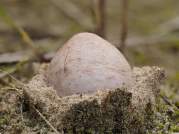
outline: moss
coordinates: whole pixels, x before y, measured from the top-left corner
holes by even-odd
[[[89,101],[84,101],[80,103],[73,106],[72,107],[64,118],[63,121],[64,126],[67,126],[64,128],[67,132],[80,133],[91,133],[89,132],[101,133],[105,132],[106,133],[124,133],[129,130],[126,130],[130,128],[127,127],[128,122],[123,122],[126,121],[129,115],[128,115],[126,107],[127,108],[130,104],[131,94],[126,93],[122,91],[116,91],[103,100],[102,104],[99,104],[97,100]],[[122,98],[120,97],[123,96]],[[125,98],[127,97],[128,99]]]
[[[168,134],[174,132],[179,132],[178,129],[178,121],[174,121],[179,117],[176,117],[176,113],[175,112],[179,110],[177,109],[172,109],[174,110],[173,113],[169,113],[169,111],[171,111],[172,106],[168,105],[165,104],[161,101],[158,106],[157,113],[154,114],[154,119],[155,117],[154,123],[154,127],[152,131],[153,133],[155,132],[157,134]]]
[[[171,126],[171,131],[174,132],[179,132],[179,125],[175,125]]]
[[[0,111],[0,116],[1,114],[0,119],[0,129],[3,129],[3,126],[8,125],[10,119],[8,114],[2,114]]]

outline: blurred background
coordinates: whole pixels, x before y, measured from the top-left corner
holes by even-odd
[[[21,81],[26,82],[36,73],[37,69],[41,63],[50,61],[56,51],[74,34],[80,32],[94,32],[107,40],[113,44],[123,52],[131,65],[136,66],[153,65],[163,67],[166,71],[167,77],[163,87],[162,85],[161,95],[165,96],[169,102],[179,108],[179,27],[179,0],[123,0],[0,0],[0,69],[0,87],[6,86],[12,82],[7,75],[11,74]],[[3,69],[6,72],[2,72]]]

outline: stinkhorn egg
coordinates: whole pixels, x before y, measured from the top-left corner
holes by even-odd
[[[80,33],[75,35],[60,48],[52,60],[46,72],[47,83],[54,88],[57,92],[59,96],[66,96],[74,94],[94,93],[98,90],[110,89],[114,89],[124,87],[131,87],[132,83],[132,72],[130,66],[125,58],[118,49],[105,40],[95,34],[89,33]]]

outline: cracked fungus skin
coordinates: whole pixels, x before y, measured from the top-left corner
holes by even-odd
[[[124,56],[112,45],[108,42],[100,37],[94,34],[90,33],[80,33],[75,35],[60,49],[52,60],[46,74],[47,79],[47,83],[54,88],[57,92],[59,96],[66,96],[74,94],[83,93],[92,93],[97,90],[106,89],[114,89],[122,87],[131,87],[133,82],[132,77],[132,73],[131,68]]]

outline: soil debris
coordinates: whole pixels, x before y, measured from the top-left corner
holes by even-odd
[[[112,90],[108,89],[104,90],[100,90],[92,94],[76,94],[69,96],[59,97],[54,89],[46,85],[44,73],[48,65],[44,65],[41,70],[23,89],[14,90],[6,89],[8,90],[1,89],[0,108],[1,106],[0,114],[2,115],[0,119],[0,129],[2,133],[20,133],[24,134],[31,133],[54,133],[54,131],[46,121],[47,121],[60,133],[120,133],[124,134],[131,133],[145,133],[155,128],[155,121],[154,116],[156,112],[156,107],[159,90],[159,85],[164,77],[164,70],[157,67],[145,67],[139,68],[135,67],[133,70],[133,76],[135,80],[135,86],[131,89],[123,88]],[[35,111],[38,110],[45,120]]]

